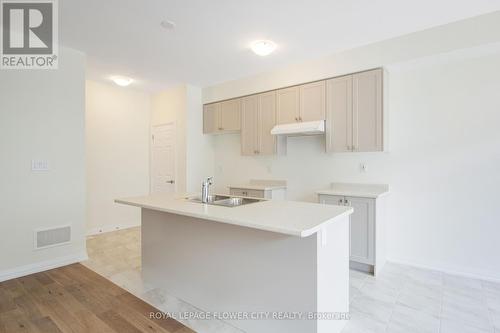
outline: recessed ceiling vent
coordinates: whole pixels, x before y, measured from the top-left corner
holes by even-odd
[[[48,229],[35,231],[35,243],[34,245],[35,249],[42,249],[62,245],[70,243],[71,239],[71,226],[64,226]]]

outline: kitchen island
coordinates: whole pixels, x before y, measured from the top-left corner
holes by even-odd
[[[116,202],[142,208],[142,271],[144,281],[150,285],[166,290],[170,294],[212,315],[216,314],[230,324],[246,332],[329,333],[340,332],[346,322],[349,303],[349,216],[353,211],[351,207],[323,205],[312,203],[288,201],[260,201],[236,207],[227,207],[204,204],[190,201],[185,198],[172,195],[153,195],[142,197],[117,199]]]

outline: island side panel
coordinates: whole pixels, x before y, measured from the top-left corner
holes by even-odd
[[[346,315],[349,311],[349,217],[346,216],[330,224],[318,233],[318,267],[318,312],[326,314],[336,313]],[[340,332],[347,323],[347,320],[318,320],[318,333],[327,333]]]
[[[317,308],[317,235],[302,238],[236,226],[151,210],[142,209],[142,262],[143,276],[147,284],[163,289],[168,293],[204,311],[231,312],[315,312]],[[291,321],[290,320],[240,320],[227,322],[249,333],[292,333],[317,332],[317,322],[312,320]]]

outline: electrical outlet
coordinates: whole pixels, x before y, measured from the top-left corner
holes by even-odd
[[[368,167],[366,163],[361,163],[360,166],[360,172],[365,173],[368,171]]]
[[[31,170],[34,171],[48,171],[49,169],[49,162],[46,160],[32,160],[31,166]]]

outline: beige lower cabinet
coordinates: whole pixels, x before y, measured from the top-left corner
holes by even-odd
[[[271,155],[277,153],[277,141],[276,137],[270,134],[271,129],[276,125],[276,92],[274,92],[263,93],[242,98],[241,115],[241,149],[242,155]]]
[[[376,275],[385,263],[385,259],[384,214],[385,216],[384,198],[368,198],[319,194],[319,203],[353,207],[354,211],[350,218],[350,267],[370,272]]]
[[[326,147],[328,152],[371,152],[384,150],[383,121],[383,94],[382,87],[383,73],[382,68],[370,71],[349,75],[328,80],[326,90]]]
[[[216,103],[208,104],[204,106],[203,115],[203,129],[205,134],[230,133],[240,131],[241,103],[241,98],[238,98]]]

